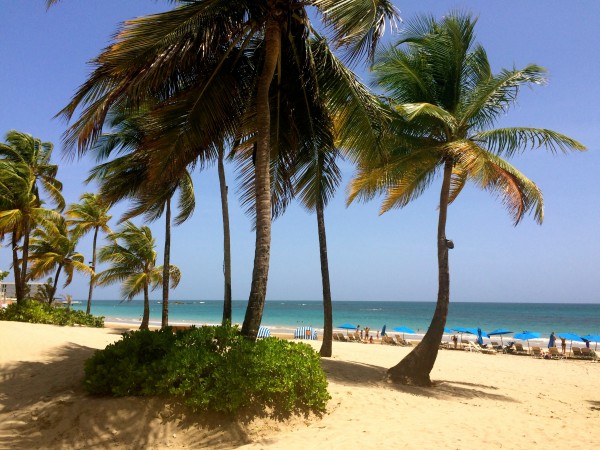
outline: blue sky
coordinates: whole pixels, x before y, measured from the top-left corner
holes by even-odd
[[[542,188],[545,200],[545,221],[541,227],[528,217],[515,228],[501,204],[488,194],[468,187],[450,208],[446,233],[456,246],[450,255],[452,301],[565,302],[600,302],[600,225],[599,86],[600,60],[594,50],[600,40],[596,18],[600,16],[600,3],[593,0],[566,3],[555,0],[507,0],[502,2],[429,0],[396,2],[404,21],[424,12],[440,16],[453,9],[468,10],[479,17],[477,36],[487,51],[495,71],[536,63],[549,69],[549,85],[521,91],[518,103],[497,126],[533,126],[553,129],[582,141],[589,149],[588,153],[553,156],[542,150],[531,151],[511,161]],[[142,0],[65,0],[47,12],[44,0],[3,0],[0,4],[0,56],[0,134],[15,129],[55,143],[55,157],[67,202],[76,202],[81,193],[95,188],[81,184],[94,162],[87,158],[71,161],[62,158],[61,136],[67,124],[52,117],[65,105],[90,72],[89,61],[108,45],[120,21],[169,8],[167,2]],[[379,201],[345,207],[345,188],[353,173],[352,166],[344,164],[342,186],[326,211],[332,292],[334,300],[376,300],[435,301],[437,290],[436,234],[439,181],[420,199],[403,209],[378,216]],[[172,262],[182,268],[182,282],[172,295],[173,299],[222,299],[222,228],[216,167],[194,174],[198,206],[192,219],[173,230]],[[274,224],[268,299],[320,300],[321,288],[316,218],[295,205]],[[231,166],[228,171],[230,190],[234,300],[248,298],[253,258],[254,235],[235,195],[235,174]],[[78,275],[69,287],[58,291],[81,299],[87,296],[87,280]],[[95,299],[119,299],[119,286],[97,288]],[[159,221],[152,224],[161,258],[164,226]],[[10,259],[9,249],[1,248],[0,269],[8,270]],[[92,243],[90,237],[81,240],[79,250],[89,258]],[[125,207],[114,208],[115,220]]]

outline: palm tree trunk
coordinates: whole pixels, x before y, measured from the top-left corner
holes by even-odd
[[[163,328],[168,326],[169,288],[170,278],[170,253],[171,231],[171,198],[169,198],[166,203],[165,222],[165,240],[164,251],[163,274],[162,297],[162,314],[161,327]]]
[[[326,236],[323,202],[319,199],[316,209],[319,241],[321,270],[323,297],[324,319],[324,332],[322,344],[319,352],[322,357],[332,357],[332,335],[333,331],[332,324],[332,304],[328,263]]]
[[[92,267],[93,274],[91,274],[89,290],[87,303],[86,314],[89,315],[91,314],[91,304],[93,291],[95,271],[96,269],[96,251],[97,239],[99,228],[97,225],[95,229],[93,241]]]
[[[395,366],[388,370],[388,376],[394,382],[404,384],[412,384],[422,386],[427,386],[431,385],[430,373],[436,360],[447,318],[450,296],[450,284],[448,254],[448,247],[445,232],[450,185],[453,162],[448,158],[445,162],[443,180],[441,189],[437,238],[438,260],[438,280],[439,284],[436,308],[428,330],[422,340],[417,347]]]
[[[147,280],[144,284],[144,305],[142,321],[139,329],[143,329],[148,330],[149,328],[149,317],[150,313],[149,300],[149,287],[148,282]]]
[[[27,292],[27,269],[28,261],[30,230],[31,225],[30,222],[30,217],[26,216],[24,219],[24,231],[23,235],[22,258],[22,263],[20,271],[20,278],[19,282],[20,286],[20,292],[23,300]]]
[[[51,294],[49,298],[49,305],[51,305],[52,304],[56,293],[58,281],[63,265],[59,263],[58,268],[55,277]]]
[[[224,150],[222,142],[218,149],[218,170],[222,208],[223,226],[224,264],[224,297],[223,316],[222,321],[223,325],[232,321],[232,304],[231,281],[231,261],[230,238],[229,216],[228,209],[228,188],[226,184],[224,165]]]
[[[15,292],[17,300],[17,304],[23,303],[24,298],[23,293],[21,289],[21,270],[18,261],[19,260],[17,250],[18,246],[18,242],[16,238],[17,234],[16,227],[13,231],[11,238],[12,242],[12,253],[13,265],[15,288]]]
[[[257,145],[255,174],[256,208],[256,238],[254,263],[251,288],[248,304],[242,328],[242,334],[251,341],[256,339],[262,317],[266,295],[270,254],[271,226],[270,158],[270,120],[269,89],[273,79],[279,56],[281,43],[281,32],[280,25],[272,15],[267,21],[265,33],[265,59],[257,86],[256,114],[257,118]]]

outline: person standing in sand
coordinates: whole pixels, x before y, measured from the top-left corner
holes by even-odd
[[[564,354],[566,354],[566,339],[562,337],[560,337],[561,342],[562,352]]]

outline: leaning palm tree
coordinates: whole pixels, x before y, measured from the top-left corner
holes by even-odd
[[[394,382],[427,385],[431,383],[429,374],[435,362],[447,317],[449,301],[449,272],[448,251],[454,244],[446,238],[446,221],[448,205],[454,201],[468,180],[498,196],[511,215],[516,226],[529,211],[540,224],[543,219],[543,198],[538,187],[504,159],[528,148],[546,147],[553,153],[559,151],[584,150],[584,146],[571,138],[550,130],[524,127],[491,129],[492,124],[515,102],[520,86],[543,84],[545,69],[532,64],[522,69],[504,70],[496,75],[492,74],[486,53],[475,41],[474,28],[477,21],[468,15],[452,13],[438,21],[431,17],[423,17],[411,23],[400,41],[380,54],[374,67],[375,83],[390,96],[390,108],[397,113],[390,132],[387,154],[380,161],[366,160],[360,165],[356,178],[351,182],[348,202],[356,199],[367,200],[380,193],[386,194],[380,213],[406,205],[421,194],[432,182],[438,174],[442,174],[437,239],[439,282],[437,304],[430,326],[421,343],[398,364],[387,372]]]
[[[84,111],[66,134],[67,147],[77,146],[81,152],[87,151],[100,134],[111,105],[120,104],[135,107],[149,98],[164,99],[155,112],[157,119],[156,139],[152,141],[152,167],[155,174],[178,173],[219,143],[237,138],[240,124],[253,116],[254,128],[243,139],[255,142],[256,241],[253,273],[248,305],[241,332],[250,339],[255,339],[262,316],[266,294],[270,252],[271,224],[271,185],[270,174],[271,152],[279,146],[279,139],[293,141],[280,132],[287,122],[304,121],[318,129],[320,117],[308,114],[320,100],[314,95],[315,75],[319,68],[310,60],[309,38],[314,31],[306,9],[313,6],[332,33],[333,45],[344,48],[347,61],[357,61],[363,54],[372,54],[387,20],[395,21],[397,13],[390,0],[352,0],[341,2],[334,0],[264,0],[249,2],[242,0],[199,0],[186,2],[172,11],[127,22],[118,35],[115,45],[108,47],[95,61],[96,69],[61,114],[70,119],[77,110]],[[290,92],[302,94],[287,97]]]
[[[195,197],[191,174],[186,170],[174,179],[164,177],[159,180],[152,180],[150,176],[149,158],[146,153],[139,150],[142,141],[148,134],[144,128],[144,117],[149,112],[147,106],[134,113],[123,109],[116,109],[111,116],[111,131],[102,135],[94,149],[99,160],[105,159],[116,153],[126,153],[93,168],[87,181],[96,180],[100,185],[100,194],[110,205],[126,198],[134,200],[134,206],[123,215],[121,222],[143,214],[148,221],[153,221],[165,214],[165,233],[162,294],[162,327],[168,326],[170,261],[171,247],[171,224],[172,220],[171,207],[173,195],[179,194],[178,206],[180,211],[174,221],[176,225],[183,224],[192,214],[195,207]]]
[[[35,229],[32,234],[29,257],[31,262],[31,268],[28,279],[38,279],[46,276],[55,271],[51,288],[48,298],[50,305],[55,297],[59,278],[63,270],[66,275],[64,288],[72,282],[75,271],[85,274],[93,275],[93,271],[85,262],[84,256],[76,251],[77,237],[69,232],[65,222],[61,220],[58,224],[50,222]]]
[[[122,282],[121,294],[123,298],[129,301],[143,291],[144,305],[144,310],[140,329],[148,329],[150,316],[149,297],[150,290],[162,285],[163,281],[163,267],[155,265],[157,254],[155,248],[155,241],[152,235],[150,228],[146,226],[138,227],[128,220],[119,231],[110,234],[108,238],[112,243],[100,249],[98,253],[98,260],[103,263],[110,263],[111,267],[97,274],[97,285],[105,285]],[[176,266],[170,265],[169,270],[172,289],[176,287],[180,280],[180,271]]]
[[[72,228],[73,234],[79,238],[93,230],[92,260],[91,263],[92,272],[96,270],[96,261],[97,239],[100,230],[107,234],[113,232],[108,225],[109,220],[113,217],[108,214],[110,206],[100,195],[91,193],[84,193],[80,198],[80,203],[70,205],[65,214],[68,218],[67,222]],[[87,303],[86,314],[91,314],[91,305],[94,283],[94,272],[90,277],[90,283]]]

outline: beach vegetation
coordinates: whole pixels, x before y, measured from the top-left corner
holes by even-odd
[[[497,197],[507,209],[516,226],[529,212],[539,224],[544,214],[542,193],[536,185],[505,159],[529,149],[546,148],[552,153],[585,150],[582,144],[562,134],[546,129],[525,127],[491,128],[515,102],[521,87],[540,85],[546,83],[546,70],[532,63],[521,69],[505,69],[493,75],[486,52],[475,40],[475,27],[477,20],[467,13],[451,12],[439,20],[429,16],[420,17],[407,24],[399,42],[378,53],[374,67],[375,84],[387,95],[392,119],[388,132],[384,134],[386,151],[378,158],[371,157],[360,160],[356,178],[350,183],[348,203],[354,200],[369,200],[379,194],[385,194],[380,213],[405,206],[424,192],[438,176],[442,177],[439,207],[437,245],[439,284],[436,308],[430,325],[421,343],[398,364],[387,371],[393,382],[427,385],[431,383],[429,374],[435,362],[447,317],[450,298],[450,284],[448,251],[455,246],[446,236],[446,221],[448,208],[469,181]]]
[[[322,115],[313,113],[323,110],[324,101],[316,87],[316,75],[321,68],[315,64],[309,40],[316,35],[307,10],[313,8],[331,34],[330,42],[343,51],[345,60],[355,63],[365,55],[371,56],[387,22],[394,21],[399,15],[390,0],[338,2],[331,0],[266,0],[252,3],[240,1],[205,1],[185,2],[174,10],[128,21],[116,36],[116,42],[94,60],[95,69],[61,113],[68,120],[79,110],[81,115],[66,132],[66,148],[77,147],[80,152],[87,152],[101,134],[108,113],[115,104],[134,108],[151,99],[161,99],[152,112],[153,138],[145,140],[152,146],[151,159],[154,174],[178,174],[190,165],[213,158],[214,148],[226,141],[245,144],[252,148],[255,202],[255,253],[250,295],[241,333],[251,340],[256,339],[265,304],[270,255],[271,223],[273,211],[271,173],[277,173],[277,166],[294,161],[294,153],[304,151],[304,140],[293,131],[301,127],[305,136],[312,132],[317,137],[322,124]]]
[[[88,315],[82,311],[76,311],[65,308],[52,306],[46,302],[37,301],[37,300],[26,299],[22,302],[9,304],[5,309],[0,309],[0,320],[7,321],[15,321],[33,323],[48,324],[64,326],[73,326],[78,325],[90,327],[100,328],[104,327],[104,317]]]
[[[206,327],[178,331],[175,335],[170,327],[155,331],[142,330],[126,333],[121,340],[95,352],[85,365],[85,387],[91,394],[118,396],[169,396],[183,403],[196,412],[212,411],[244,418],[266,415],[281,418],[298,413],[324,413],[329,397],[326,377],[320,365],[319,355],[310,346],[272,338],[252,342],[244,338],[236,327],[224,326]]]
[[[100,231],[108,234],[112,232],[108,224],[112,216],[108,215],[110,207],[103,199],[100,195],[92,193],[83,193],[80,198],[80,203],[71,204],[65,212],[67,218],[67,222],[71,229],[72,234],[78,239],[85,235],[93,230],[92,254],[90,280],[86,310],[87,315],[91,313],[91,306],[94,284],[94,279],[96,267],[97,249],[97,239]]]

